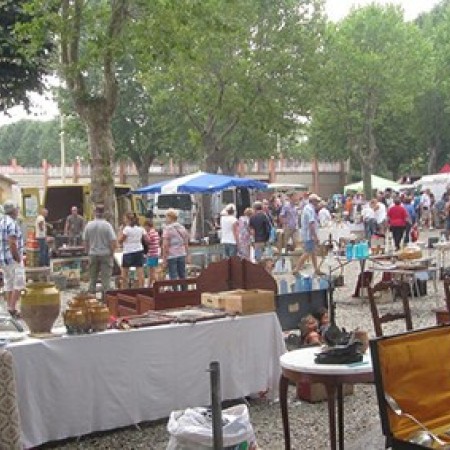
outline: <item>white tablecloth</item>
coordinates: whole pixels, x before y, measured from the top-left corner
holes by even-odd
[[[55,338],[42,341],[33,339],[8,345],[14,359],[23,438],[25,447],[32,447],[50,441],[167,417],[172,410],[210,404],[209,363],[214,360],[221,362],[222,399],[238,398],[269,389],[269,395],[277,396],[280,371],[279,359],[285,350],[281,330],[275,312],[257,315],[189,324],[170,325],[132,331],[111,331],[93,335]]]

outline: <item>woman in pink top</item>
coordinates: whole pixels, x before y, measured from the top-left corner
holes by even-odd
[[[163,231],[163,242],[162,253],[164,266],[168,268],[169,276],[170,279],[182,279],[186,278],[186,257],[188,253],[188,245],[189,239],[188,234],[184,226],[177,222],[178,215],[174,209],[169,209],[166,214],[166,225]]]
[[[145,240],[147,248],[146,259],[146,265],[149,271],[149,282],[148,287],[151,287],[156,279],[156,268],[159,264],[160,244],[160,238],[159,234],[154,227],[153,220],[151,219],[147,219],[144,225],[146,232]]]

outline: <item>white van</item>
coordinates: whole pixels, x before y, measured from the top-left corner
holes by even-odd
[[[154,197],[150,201],[149,209],[153,211],[153,221],[156,229],[162,229],[165,221],[165,216],[168,209],[174,209],[178,214],[178,222],[184,226],[189,230],[192,227],[196,217],[197,206],[193,195],[184,193],[177,193],[173,194],[154,194]]]

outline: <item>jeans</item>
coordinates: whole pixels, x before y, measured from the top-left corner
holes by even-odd
[[[179,257],[169,258],[167,261],[169,276],[170,280],[178,279],[182,279],[186,278],[186,256],[181,256]]]
[[[46,238],[37,238],[38,243],[39,247],[39,266],[42,267],[48,267],[50,264],[49,252],[47,243]]]
[[[265,246],[267,244],[264,242],[255,242],[254,245],[254,253],[255,261],[258,262],[261,260],[263,255]]]
[[[412,226],[412,224],[411,223],[407,223],[406,225],[404,238],[403,241],[405,245],[409,243],[410,241],[410,234]]]
[[[224,250],[224,254],[225,258],[229,258],[237,255],[237,244],[225,243],[223,245]]]
[[[377,227],[376,220],[374,219],[370,219],[364,222],[365,234],[366,239],[370,241],[372,237],[376,232],[377,231]]]
[[[103,293],[110,289],[110,283],[112,275],[113,269],[113,261],[112,256],[108,255],[89,255],[89,292],[95,294],[96,290],[96,286],[99,274],[100,274],[100,277],[102,288]]]

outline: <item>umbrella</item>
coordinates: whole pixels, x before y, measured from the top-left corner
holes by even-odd
[[[201,172],[198,172],[181,177],[164,181],[140,188],[133,192],[138,194],[159,193],[170,194],[179,193],[213,193],[233,187],[239,187],[263,190],[267,188],[267,184],[254,179]]]

